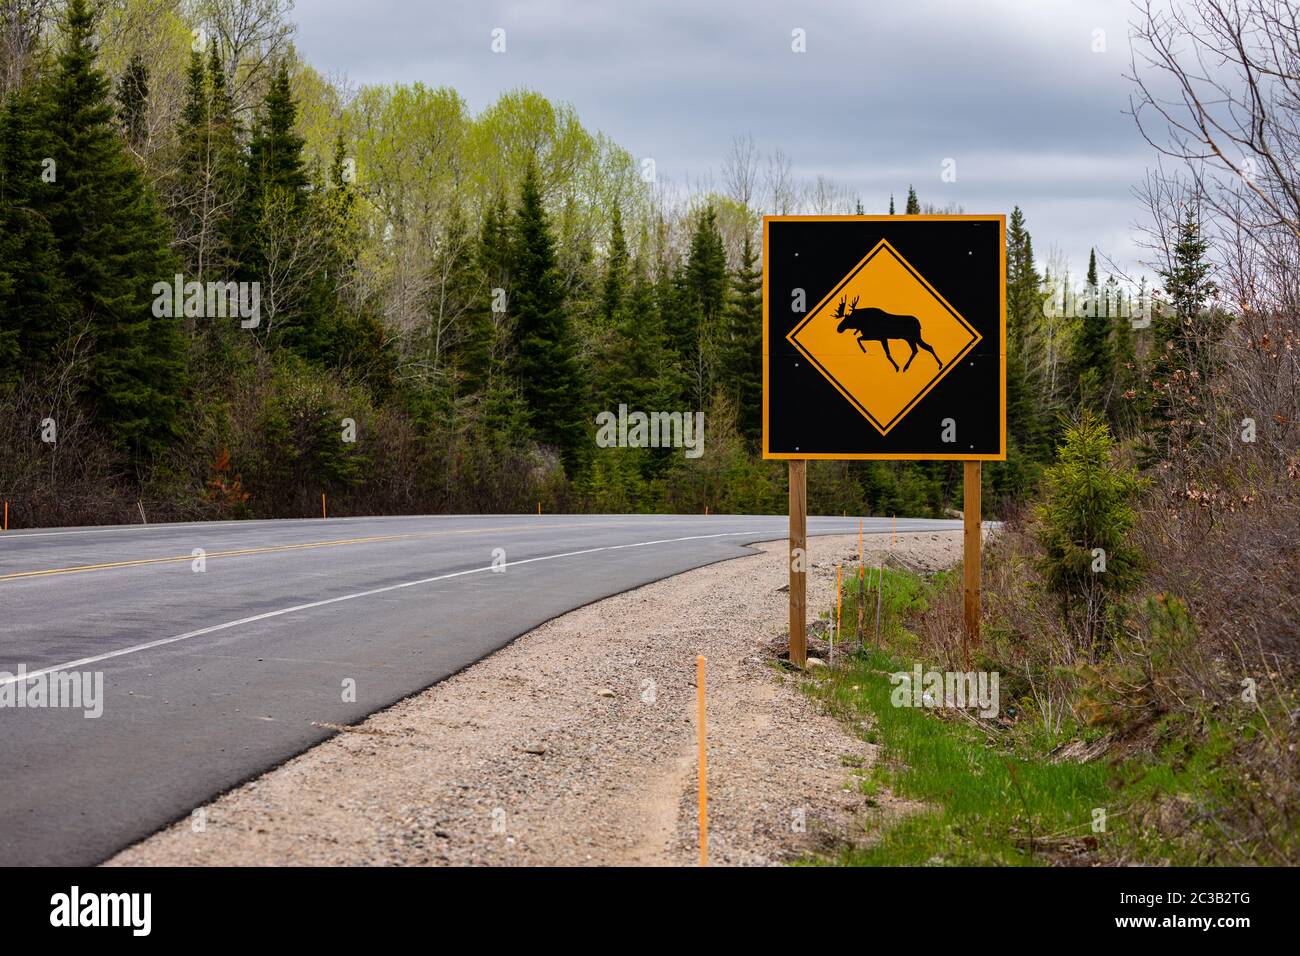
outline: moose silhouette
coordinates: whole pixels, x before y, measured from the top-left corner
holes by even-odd
[[[857,345],[866,353],[865,341],[878,341],[882,344],[886,357],[898,372],[900,367],[892,358],[888,343],[889,339],[904,340],[911,348],[911,355],[901,370],[905,372],[917,355],[919,346],[929,352],[942,370],[943,364],[932,347],[921,338],[920,322],[915,316],[893,314],[874,307],[857,310],[858,296],[846,306],[846,297],[842,297],[833,316],[841,320],[836,328],[839,333],[851,330],[857,333]]]

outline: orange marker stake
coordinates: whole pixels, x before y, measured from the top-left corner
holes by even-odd
[[[842,600],[841,577],[842,566],[837,564],[837,606],[836,625],[834,635],[836,639],[840,638],[841,632],[842,610]],[[833,668],[834,662],[834,647],[835,641],[832,639],[831,648],[831,665]]]
[[[859,577],[864,580],[863,553],[863,519],[860,517],[859,528]]]
[[[542,513],[542,509],[540,500],[539,499],[537,506],[537,513],[539,517]]]
[[[322,514],[322,518],[325,519],[327,518],[326,502],[326,496],[323,492],[321,496]]]
[[[705,719],[705,656],[697,656],[697,716],[698,738],[698,799],[700,866],[704,867],[708,866],[707,776],[706,724]]]

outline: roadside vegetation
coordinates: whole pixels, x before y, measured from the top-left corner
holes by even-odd
[[[1001,864],[1295,865],[1300,858],[1297,660],[1297,542],[1290,518],[1265,520],[1288,502],[1277,500],[1255,517],[1252,545],[1268,556],[1246,572],[1269,576],[1270,587],[1228,592],[1216,573],[1213,548],[1233,521],[1206,522],[1200,535],[1152,558],[1158,543],[1170,549],[1170,536],[1152,532],[1171,517],[1158,492],[1123,465],[1104,427],[1085,413],[1067,432],[1057,463],[1046,471],[1044,500],[990,540],[985,555],[983,632],[977,643],[964,636],[961,573],[950,571],[924,578],[901,568],[885,570],[883,584],[851,567],[841,606],[826,613],[828,628],[842,621],[843,633],[834,667],[816,669],[809,690],[881,749],[884,760],[855,779],[870,803],[881,789],[918,804],[869,844],[828,861],[852,865]],[[977,707],[915,706],[896,696],[899,678],[919,664],[923,671],[998,675],[998,713],[981,716]],[[1100,569],[1093,545],[1121,559]],[[1252,562],[1249,549],[1239,550],[1237,562]]]

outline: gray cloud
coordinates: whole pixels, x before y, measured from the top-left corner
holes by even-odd
[[[1125,112],[1129,100],[1128,0],[915,0],[909,3],[664,0],[655,3],[535,2],[456,0],[424,4],[386,0],[298,0],[298,48],[318,68],[357,83],[414,82],[455,87],[477,111],[508,89],[525,86],[574,105],[586,126],[602,130],[637,156],[654,156],[659,172],[679,181],[696,181],[718,171],[734,135],[751,134],[761,150],[783,149],[805,179],[823,174],[859,195],[868,211],[884,211],[892,192],[900,203],[910,182],[924,202],[959,204],[972,213],[1024,208],[1040,257],[1055,245],[1081,273],[1092,244],[1128,269],[1141,270],[1131,228],[1141,213],[1130,193],[1152,156]],[[488,44],[493,27],[507,30],[507,53],[493,55]],[[951,156],[957,163],[957,182],[941,182],[941,162]],[[806,30],[807,54],[791,53],[791,30]],[[1106,31],[1106,53],[1091,51],[1096,29]]]

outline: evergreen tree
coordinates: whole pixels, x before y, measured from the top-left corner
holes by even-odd
[[[916,214],[920,214],[921,210],[917,195],[913,187],[909,185],[908,196],[905,210],[905,214],[911,215]]]
[[[557,449],[568,470],[578,470],[585,456],[587,418],[582,402],[583,388],[573,335],[563,301],[563,290],[535,163],[530,162],[522,185],[520,201],[514,220],[511,266],[512,287],[510,304],[516,345],[515,376],[521,387],[533,431],[539,440]]]
[[[682,357],[691,385],[691,398],[695,408],[702,409],[707,406],[713,387],[714,344],[717,339],[727,295],[727,266],[725,249],[717,223],[716,211],[710,204],[697,217],[685,270],[686,290],[686,308],[676,315],[674,325],[669,329],[673,346]]]
[[[313,214],[311,182],[303,158],[304,139],[295,131],[297,108],[292,96],[287,63],[281,63],[268,89],[249,140],[241,206],[238,212],[236,253],[242,277],[262,283],[263,311],[268,300],[274,304],[274,313],[267,317],[269,341],[286,346],[313,362],[323,360],[325,347],[320,294],[320,252]]]
[[[137,52],[131,58],[119,82],[117,90],[118,115],[127,143],[138,153],[142,152],[147,138],[147,116],[149,92],[149,72],[141,54]]]
[[[751,237],[747,234],[744,241],[739,268],[732,277],[731,292],[725,314],[725,336],[721,353],[721,363],[725,384],[737,408],[737,428],[752,448],[757,448],[761,437],[762,419],[762,272]]]
[[[1221,320],[1207,308],[1216,288],[1211,278],[1212,267],[1207,258],[1209,245],[1202,236],[1197,210],[1190,205],[1182,223],[1170,266],[1159,272],[1164,288],[1164,301],[1154,310],[1152,323],[1153,343],[1145,407],[1148,424],[1148,443],[1142,464],[1151,464],[1154,458],[1168,455],[1180,441],[1183,429],[1175,427],[1183,420],[1190,420],[1199,403],[1201,390],[1210,375],[1209,349],[1222,331]]]
[[[691,350],[684,356],[678,344],[685,338],[680,329],[681,317],[688,314],[692,306],[685,265],[662,263],[655,286],[655,300],[665,341],[665,376],[670,384],[669,395],[671,399],[670,406],[677,407],[692,400],[694,393],[690,364]]]
[[[602,295],[601,317],[606,325],[613,324],[620,307],[626,279],[628,252],[624,235],[620,207],[615,203],[611,219],[611,228],[610,249],[607,263]]]
[[[1007,350],[1008,402],[1008,429],[1019,450],[1033,460],[1045,460],[1051,452],[1043,427],[1044,394],[1029,353],[1038,346],[1038,332],[1042,309],[1041,281],[1036,269],[1031,236],[1026,227],[1023,213],[1017,205],[1013,210],[1008,223],[1007,240],[1007,289],[1008,335]]]
[[[1136,586],[1143,562],[1142,555],[1127,538],[1137,519],[1132,503],[1143,485],[1133,470],[1112,461],[1114,442],[1105,424],[1085,409],[1077,420],[1069,425],[1054,465],[1046,473],[1046,495],[1038,510],[1039,522],[1037,534],[1045,552],[1040,564],[1049,588],[1058,596],[1064,616],[1078,622],[1082,648],[1093,659],[1103,650],[1116,623],[1113,611],[1118,598]]]
[[[672,389],[664,377],[664,336],[659,314],[654,302],[654,289],[639,261],[632,264],[629,284],[617,312],[615,326],[600,352],[595,381],[598,408],[616,412],[618,404],[625,404],[632,410],[650,411],[668,407],[665,393]]]
[[[1111,317],[1103,306],[1099,288],[1095,249],[1090,254],[1083,321],[1073,345],[1072,367],[1077,385],[1079,404],[1104,415],[1109,403],[1110,393],[1114,380],[1114,356],[1111,340]]]
[[[12,93],[0,114],[0,319],[0,391],[15,384],[20,374],[47,361],[68,331],[69,307],[55,238],[43,210],[43,194],[52,185],[42,180],[42,158],[48,154],[42,143],[45,122],[36,100],[27,90]]]
[[[893,195],[891,193],[889,204],[889,215],[895,215],[895,204]]]
[[[153,455],[175,436],[182,390],[181,342],[175,319],[153,316],[154,283],[171,279],[176,267],[166,243],[167,230],[152,195],[114,129],[108,79],[96,64],[94,16],[86,0],[69,0],[62,48],[48,93],[48,138],[58,174],[41,203],[55,236],[72,305],[93,336],[94,350],[85,397],[99,421],[122,448],[141,458]]]

